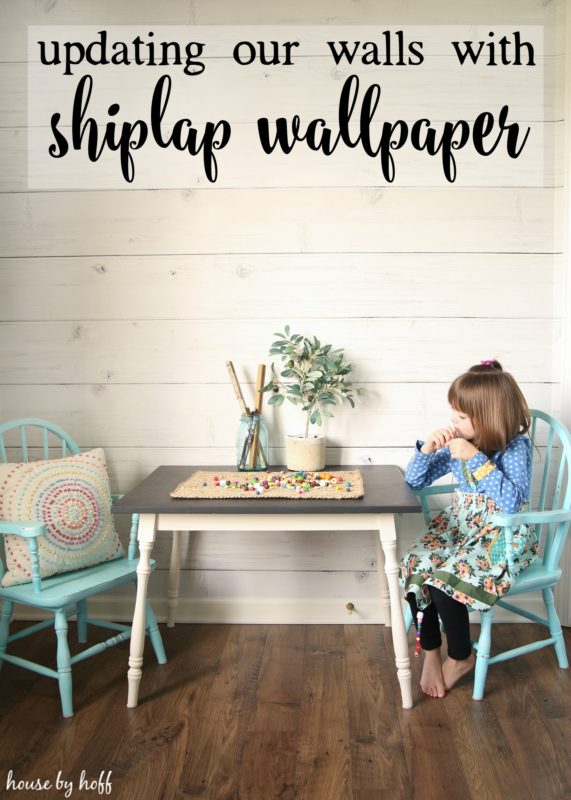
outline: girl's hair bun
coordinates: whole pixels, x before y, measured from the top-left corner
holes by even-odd
[[[483,360],[478,364],[474,365],[468,369],[469,372],[479,372],[496,371],[503,372],[502,364],[495,359],[491,359],[489,360]]]

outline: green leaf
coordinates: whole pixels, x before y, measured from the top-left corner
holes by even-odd
[[[322,412],[324,416],[333,418],[334,416],[332,413],[325,409],[323,409]]]
[[[285,328],[285,333],[286,337],[289,337],[290,330],[290,326],[288,325],[286,325]]]

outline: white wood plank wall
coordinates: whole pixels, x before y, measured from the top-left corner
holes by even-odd
[[[326,0],[286,3],[131,0],[63,3],[50,0],[22,0],[3,4],[0,14],[0,420],[29,415],[50,418],[72,434],[82,448],[105,446],[114,491],[125,492],[159,464],[233,463],[237,408],[224,365],[230,357],[250,392],[258,363],[265,360],[273,332],[286,324],[344,347],[356,366],[355,378],[369,390],[358,411],[342,410],[327,427],[331,463],[407,463],[413,441],[447,420],[446,390],[451,378],[475,361],[496,356],[521,382],[530,404],[561,414],[559,385],[563,355],[560,350],[561,296],[565,267],[559,211],[563,189],[565,2],[536,0],[418,2]],[[376,188],[362,171],[341,170],[339,186],[293,185],[284,172],[283,186],[269,188],[261,175],[256,186],[247,162],[233,175],[231,188],[94,191],[30,191],[27,187],[26,69],[27,25],[148,25],[437,25],[472,24],[545,26],[544,181],[539,186],[523,173],[507,182],[500,167],[490,186],[470,185],[471,171],[462,186],[416,186],[412,167],[404,185]],[[185,543],[180,620],[301,621],[345,622],[381,619],[374,534],[196,534]],[[150,586],[164,618],[170,537],[162,537],[155,548],[160,567]],[[268,412],[274,461],[282,459],[281,436],[292,416]],[[420,526],[420,519],[398,519],[401,549],[409,543]],[[118,616],[129,617],[129,598],[103,600]],[[349,619],[344,605],[351,600],[358,611]]]

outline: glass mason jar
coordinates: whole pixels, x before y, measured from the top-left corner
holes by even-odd
[[[241,416],[236,439],[236,457],[238,470],[245,471],[256,471],[268,469],[268,432],[262,416],[255,413]]]

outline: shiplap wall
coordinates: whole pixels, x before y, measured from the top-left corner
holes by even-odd
[[[356,366],[355,379],[367,387],[367,397],[355,412],[343,409],[327,424],[330,463],[406,463],[414,439],[448,420],[446,389],[452,377],[480,358],[497,357],[518,377],[530,404],[559,413],[561,288],[563,279],[562,232],[557,210],[562,191],[564,8],[563,0],[396,2],[324,0],[286,3],[170,0],[163,5],[149,0],[63,2],[25,0],[4,4],[0,11],[0,220],[1,420],[28,415],[50,418],[69,431],[83,448],[105,446],[114,491],[126,491],[159,464],[232,464],[237,411],[224,364],[231,357],[250,392],[257,364],[265,359],[273,332],[286,324],[344,347]],[[382,187],[360,186],[358,174],[334,188],[250,185],[204,190],[28,191],[26,177],[26,30],[28,25],[137,24],[275,24],[396,25],[493,24],[545,26],[545,185],[526,185],[525,175],[508,184],[499,176],[490,186]],[[185,542],[180,620],[229,619],[248,621],[374,621],[380,618],[374,534],[197,534]],[[170,537],[161,535],[155,549],[160,567],[150,586],[163,613]],[[281,435],[293,421],[291,414],[268,413],[274,463],[282,461]],[[398,519],[401,549],[414,537],[420,519]],[[129,616],[128,599],[104,599],[121,616]],[[358,612],[348,619],[344,604],[353,602]]]

